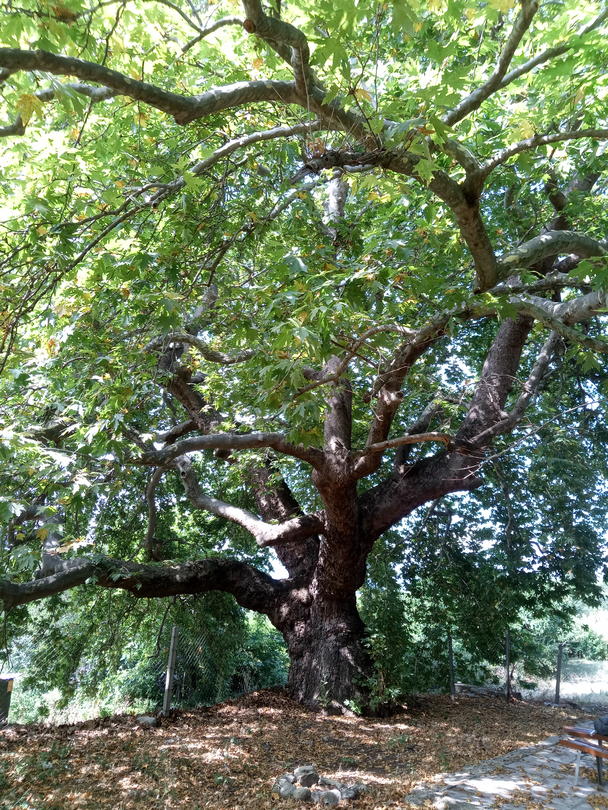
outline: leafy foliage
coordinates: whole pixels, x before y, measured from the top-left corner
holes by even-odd
[[[52,714],[55,720],[63,718],[67,709],[71,719],[79,719],[90,712],[103,716],[127,710],[151,711],[160,708],[163,699],[171,626],[178,626],[177,658],[172,698],[172,707],[211,705],[241,693],[284,683],[286,675],[286,658],[284,646],[263,616],[247,616],[225,594],[208,594],[193,600],[184,600],[168,606],[158,602],[144,607],[125,594],[111,593],[87,598],[75,593],[33,608],[23,636],[16,639],[13,653],[7,662],[11,670],[19,672],[10,718],[16,722],[38,721]]]

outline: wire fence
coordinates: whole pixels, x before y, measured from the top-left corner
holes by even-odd
[[[148,625],[127,626],[123,633],[109,632],[102,642],[87,646],[94,635],[73,622],[65,627],[48,622],[46,635],[33,633],[14,640],[12,656],[6,659],[0,675],[0,724],[10,703],[9,722],[75,722],[100,716],[125,713],[167,713],[171,710],[213,705],[265,687],[283,684],[286,679],[288,662],[284,644],[276,631],[260,617],[245,616],[239,625],[202,609],[197,601],[175,613],[167,609],[162,615],[150,616]],[[544,683],[516,686],[530,696],[556,702],[567,700],[608,704],[608,663],[586,661],[577,657],[579,651],[575,644],[564,642],[555,646],[556,673]],[[458,657],[448,639],[447,649],[451,662],[450,691],[455,692],[455,681],[463,675]],[[14,676],[14,688],[9,696],[7,682]]]
[[[270,627],[250,627],[239,635],[217,623],[202,623],[194,630],[192,621],[181,625],[172,624],[165,615],[159,625],[155,642],[139,644],[136,638],[104,652],[99,649],[76,651],[77,664],[73,664],[67,678],[56,671],[58,664],[67,653],[65,647],[60,650],[45,639],[34,641],[30,636],[15,640],[15,650],[29,644],[27,654],[15,654],[1,675],[15,678],[8,722],[70,723],[106,715],[126,713],[166,713],[171,710],[213,705],[258,689],[285,683],[287,668],[287,658],[280,636]],[[62,634],[60,642],[70,647],[70,637]]]
[[[157,681],[156,708],[164,710],[216,704],[228,698],[236,697],[261,687],[259,674],[254,671],[248,662],[228,651],[225,655],[219,654],[216,639],[212,643],[207,630],[193,636],[181,632],[178,625],[167,629],[157,647],[157,653],[151,665],[159,674]]]

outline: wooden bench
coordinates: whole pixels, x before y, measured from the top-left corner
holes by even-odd
[[[603,759],[608,759],[608,747],[604,747],[604,743],[608,744],[608,736],[599,735],[591,728],[579,726],[566,726],[563,731],[569,736],[559,741],[559,744],[577,751],[577,758],[575,764],[575,784],[578,783],[580,764],[580,757],[581,753],[586,753],[595,757],[596,761],[599,785],[603,785],[602,770],[602,763]]]

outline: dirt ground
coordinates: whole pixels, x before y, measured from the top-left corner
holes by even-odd
[[[581,713],[520,702],[509,705],[498,699],[460,697],[454,704],[445,695],[413,698],[403,713],[387,719],[321,716],[307,711],[278,691],[266,690],[209,708],[179,712],[151,730],[138,727],[134,716],[118,716],[66,726],[9,726],[0,732],[0,810],[95,810],[108,807],[117,810],[263,810],[297,807],[295,803],[270,793],[275,778],[301,764],[315,764],[323,775],[346,783],[362,782],[370,786],[366,795],[355,802],[341,804],[362,810],[383,810],[400,807],[402,798],[417,783],[439,772],[454,770],[558,734],[563,726],[581,717]]]

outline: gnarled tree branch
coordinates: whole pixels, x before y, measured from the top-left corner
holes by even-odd
[[[538,2],[534,0],[522,0],[520,11],[499,57],[494,71],[487,81],[461,101],[456,107],[444,116],[444,123],[450,127],[481,106],[486,99],[499,89],[518,46],[529,27],[538,9]]]
[[[309,46],[305,35],[294,26],[276,17],[270,17],[263,12],[262,6],[259,0],[243,0],[243,4],[247,18],[244,22],[244,27],[247,32],[255,35],[268,42],[292,67],[297,91],[305,99],[313,82],[309,64]]]
[[[514,274],[520,269],[529,268],[538,263],[548,256],[557,254],[574,253],[583,258],[605,256],[608,251],[604,244],[584,234],[566,230],[549,230],[520,245],[511,252],[501,257],[498,265],[499,277],[504,278]]]
[[[163,465],[185,454],[205,450],[240,450],[264,448],[270,448],[282,453],[305,461],[314,467],[321,466],[323,459],[323,452],[316,448],[309,448],[291,443],[281,433],[252,432],[245,434],[230,433],[212,434],[188,438],[160,450],[147,452],[138,459],[136,463],[155,466]]]
[[[225,365],[229,365],[241,363],[251,358],[254,354],[253,350],[244,350],[233,355],[220,352],[209,347],[208,343],[197,336],[187,332],[172,332],[167,334],[153,339],[144,347],[145,351],[150,352],[156,350],[160,350],[164,351],[172,345],[180,345],[184,344],[189,345],[196,349],[206,361]]]
[[[295,541],[303,540],[316,535],[323,531],[323,523],[320,517],[315,515],[303,515],[291,518],[277,525],[267,523],[246,509],[232,505],[210,496],[205,495],[202,491],[191,463],[187,458],[179,458],[174,465],[180,475],[187,495],[190,501],[196,508],[204,510],[218,517],[224,518],[241,526],[253,536],[260,547],[267,547]]]
[[[300,97],[293,83],[281,81],[259,81],[243,82],[212,89],[198,96],[186,96],[165,90],[150,83],[135,79],[99,64],[42,50],[34,51],[6,48],[0,48],[0,66],[12,73],[20,71],[42,71],[57,75],[73,75],[84,81],[97,83],[118,94],[144,103],[171,115],[178,124],[186,124],[213,113],[250,103],[276,101],[286,104],[300,104]]]
[[[133,563],[111,558],[99,559],[75,558],[64,561],[54,555],[51,574],[22,584],[0,579],[0,597],[6,610],[60,593],[83,584],[94,584],[100,587],[122,589],[139,598],[158,598],[182,594],[195,594],[218,589],[232,594],[243,607],[267,614],[273,612],[285,586],[247,563],[228,559],[210,559],[169,566]]]

